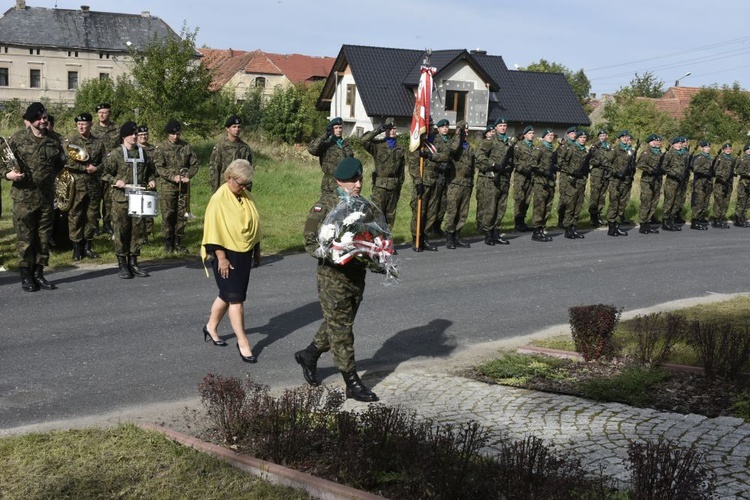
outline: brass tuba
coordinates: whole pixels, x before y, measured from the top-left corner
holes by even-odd
[[[21,173],[22,171],[21,167],[6,138],[0,135],[0,161],[7,166],[12,170],[17,173]]]
[[[68,212],[72,207],[75,194],[75,179],[68,169],[64,168],[60,174],[59,173],[55,180],[55,206],[62,212]]]

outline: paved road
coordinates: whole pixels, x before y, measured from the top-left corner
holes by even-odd
[[[298,385],[302,378],[291,354],[308,343],[322,320],[315,294],[314,260],[304,254],[270,258],[252,274],[247,309],[247,329],[260,361],[257,365],[242,364],[234,346],[219,348],[203,343],[201,329],[216,291],[198,261],[184,260],[145,264],[153,276],[147,279],[120,280],[111,266],[53,272],[48,276],[59,285],[59,291],[21,292],[17,274],[0,273],[0,430],[127,409],[137,405],[175,401],[197,396],[196,386],[207,372],[251,377],[274,387]],[[525,234],[506,246],[488,247],[476,241],[471,249],[418,254],[403,248],[399,254],[402,285],[384,288],[380,275],[371,275],[356,327],[358,368],[371,372],[388,372],[405,361],[433,359],[435,363],[483,343],[529,334],[554,324],[566,323],[568,306],[603,302],[630,310],[668,301],[714,293],[735,293],[749,290],[747,258],[750,230],[736,229],[695,231],[611,238],[602,230],[588,233],[585,240],[565,240],[558,231],[553,243],[535,243]],[[327,355],[321,361],[322,374],[338,384],[338,376]],[[222,335],[231,336],[228,324],[223,326]]]

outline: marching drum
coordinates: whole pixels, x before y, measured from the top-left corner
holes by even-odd
[[[146,216],[151,217],[158,215],[158,196],[156,192],[152,191],[147,191],[145,187],[134,185],[125,185],[125,192],[128,197],[128,215],[135,217]]]

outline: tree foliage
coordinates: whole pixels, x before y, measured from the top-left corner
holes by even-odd
[[[591,88],[591,84],[583,69],[574,72],[564,65],[557,63],[548,61],[545,59],[540,59],[540,61],[529,65],[525,68],[519,68],[525,71],[532,71],[552,73],[563,73],[566,77],[579,101],[583,104],[589,96]]]
[[[630,81],[629,85],[619,89],[618,94],[622,96],[636,97],[660,98],[665,94],[664,85],[664,81],[659,80],[652,72],[648,71],[640,76],[636,71],[634,78]]]
[[[325,113],[315,110],[315,103],[322,88],[322,81],[310,84],[298,84],[282,89],[276,89],[270,99],[262,106],[261,119],[261,126],[265,133],[271,137],[290,144],[309,141],[318,132],[326,126]]]
[[[643,142],[646,136],[652,133],[656,133],[668,137],[675,136],[680,128],[679,122],[668,114],[658,110],[653,102],[629,96],[621,96],[612,100],[605,105],[603,116],[610,130],[619,130],[626,129],[630,131],[634,139],[639,139]]]
[[[750,96],[735,83],[732,87],[725,86],[721,89],[714,87],[704,87],[692,99],[682,124],[682,131],[689,136],[708,140],[715,143],[727,141],[743,143],[747,141],[747,135],[750,128]]]

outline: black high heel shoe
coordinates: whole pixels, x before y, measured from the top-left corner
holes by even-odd
[[[238,351],[243,361],[249,363],[257,363],[257,358],[253,355],[247,356],[243,355],[240,349],[239,344],[236,344],[237,348]]]
[[[222,339],[216,340],[214,340],[208,331],[206,326],[204,326],[203,329],[204,338],[204,342],[206,342],[210,339],[216,347],[217,346],[225,346],[229,345]]]

